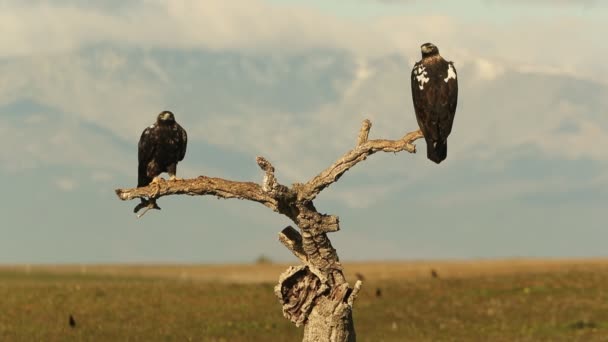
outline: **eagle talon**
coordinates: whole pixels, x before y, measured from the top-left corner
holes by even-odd
[[[143,199],[142,197],[142,200],[133,210],[134,213],[137,213],[142,209],[146,208],[146,211],[150,209],[155,209],[159,210],[161,209],[157,204],[155,199]],[[139,217],[143,216],[143,212],[142,214],[138,215],[138,217]]]
[[[143,208],[145,208],[143,212],[137,215],[138,220],[140,218],[147,213],[150,209],[161,210],[161,208],[159,207],[154,199],[149,199],[151,200],[146,200],[146,201],[139,204],[134,210],[134,212],[136,212]]]
[[[157,177],[154,177],[150,183],[151,184],[157,184],[165,180],[161,177],[159,176],[155,176]]]
[[[133,212],[137,214],[139,211],[147,205],[147,202],[143,202],[139,203],[135,208],[134,206]]]
[[[179,178],[175,175],[170,175],[169,180],[170,181],[180,181],[184,179],[180,178]]]

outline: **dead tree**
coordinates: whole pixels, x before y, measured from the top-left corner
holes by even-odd
[[[303,263],[298,266],[291,266],[281,275],[275,289],[275,293],[281,302],[284,316],[299,326],[304,325],[304,342],[319,341],[329,341],[342,342],[356,340],[352,314],[353,303],[361,287],[360,279],[351,287],[346,281],[339,258],[326,233],[339,231],[339,220],[337,216],[319,213],[312,202],[321,191],[339,179],[346,171],[376,152],[416,152],[414,141],[423,137],[421,131],[412,131],[399,140],[367,140],[372,123],[368,120],[364,120],[357,139],[356,147],[345,154],[332,165],[306,183],[296,183],[289,187],[281,184],[276,180],[274,167],[264,157],[257,157],[257,163],[265,174],[262,183],[244,182],[201,176],[193,179],[165,181],[139,188],[125,189],[117,189],[116,193],[121,200],[130,200],[138,198],[156,199],[168,195],[189,195],[193,196],[208,195],[224,198],[236,198],[258,202],[278,213],[285,215],[299,228],[299,232],[290,226],[279,233],[279,240]]]

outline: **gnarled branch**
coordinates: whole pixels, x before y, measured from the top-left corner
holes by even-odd
[[[275,211],[280,212],[294,219],[290,213],[280,209],[281,202],[294,202],[287,206],[295,207],[295,202],[307,202],[311,201],[324,189],[339,179],[346,171],[376,152],[397,152],[406,151],[412,153],[416,152],[414,141],[423,137],[422,132],[419,130],[408,133],[401,140],[388,140],[384,139],[368,140],[371,123],[368,119],[363,121],[358,137],[356,148],[347,152],[333,164],[305,184],[296,183],[290,188],[278,183],[274,174],[275,168],[264,157],[257,157],[256,160],[261,169],[266,173],[261,186],[252,182],[243,182],[200,176],[196,178],[172,181],[161,181],[141,188],[117,189],[116,193],[121,200],[131,200],[137,198],[158,198],[169,195],[210,195],[222,198],[236,198],[259,202]],[[321,231],[329,232],[338,230],[338,219],[334,216],[318,214],[314,208],[309,212],[316,214],[314,220],[329,228]]]
[[[406,151],[411,153],[415,153],[416,149],[412,142],[423,137],[423,133],[419,130],[408,133],[401,140],[387,140],[383,139],[373,140],[368,140],[369,132],[371,128],[371,122],[367,119],[363,121],[358,138],[357,147],[343,155],[339,160],[304,185],[304,190],[299,195],[299,199],[311,201],[324,189],[336,181],[347,171],[358,163],[366,159],[368,156],[380,151],[387,152],[397,152]]]
[[[170,181],[166,181],[162,179],[157,183],[153,183],[145,187],[126,189],[118,189],[115,191],[119,198],[123,200],[130,200],[138,198],[152,198],[156,199],[164,196],[173,195],[188,195],[192,196],[201,195],[207,195],[216,196],[219,198],[235,198],[248,200],[258,202],[278,212],[278,205],[277,200],[262,190],[261,186],[252,182],[241,182],[203,176],[196,177],[198,178]]]

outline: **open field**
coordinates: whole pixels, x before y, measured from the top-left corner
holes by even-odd
[[[183,265],[145,265],[0,266],[0,341],[299,341],[303,332],[282,317],[277,299],[273,296],[273,286],[286,265],[265,264],[209,266]],[[365,276],[362,292],[355,304],[354,317],[359,341],[608,341],[608,260],[505,260],[501,261],[345,263],[347,279],[353,283],[357,272]],[[75,317],[76,327],[72,328],[67,324],[70,313]],[[437,271],[438,278],[430,277],[431,268]],[[381,288],[382,296],[376,297],[376,288]]]

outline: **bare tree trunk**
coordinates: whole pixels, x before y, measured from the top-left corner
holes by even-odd
[[[352,314],[352,307],[341,300],[331,300],[326,297],[321,297],[311,312],[304,329],[304,334],[303,341],[308,342],[317,341],[315,342],[328,341],[356,341],[356,336]]]
[[[274,291],[282,305],[283,314],[297,326],[304,325],[304,342],[321,341],[343,342],[356,340],[352,311],[353,305],[361,286],[361,281],[357,281],[353,288],[346,282],[336,250],[332,246],[327,233],[339,231],[339,220],[337,216],[320,214],[313,205],[313,201],[321,191],[336,181],[349,169],[375,152],[397,152],[404,151],[415,153],[414,141],[423,137],[420,131],[410,132],[399,140],[367,140],[372,123],[366,119],[362,125],[355,148],[345,154],[335,163],[305,184],[295,183],[289,188],[281,184],[276,180],[273,167],[264,157],[258,157],[256,161],[265,174],[262,184],[250,182],[240,182],[202,176],[194,179],[170,181],[164,181],[139,188],[116,190],[118,197],[123,200],[142,198],[156,199],[163,196],[183,194],[192,195],[212,195],[221,198],[239,198],[258,202],[281,214],[290,218],[298,227],[299,231],[289,226],[279,234],[279,240],[303,263],[298,266],[290,266],[280,277]]]

